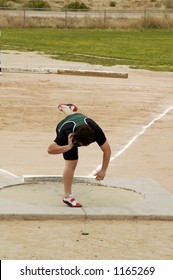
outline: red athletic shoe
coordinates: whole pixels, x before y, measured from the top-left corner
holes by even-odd
[[[68,107],[71,111],[76,112],[78,109],[76,105],[72,104],[59,104],[58,107],[58,109],[62,111],[62,110],[65,106],[67,108]]]
[[[71,207],[82,207],[82,206],[79,202],[78,203],[72,195],[71,194],[69,198],[63,198],[62,201],[66,204]]]

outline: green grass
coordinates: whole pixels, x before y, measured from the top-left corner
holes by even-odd
[[[166,30],[130,30],[126,31],[114,30],[102,30],[70,29],[34,29],[7,29],[1,29],[2,33],[0,40],[2,50],[35,51],[42,52],[53,56],[54,58],[62,60],[87,62],[93,64],[110,65],[129,65],[134,68],[149,69],[157,71],[173,71],[173,30],[170,29]]]

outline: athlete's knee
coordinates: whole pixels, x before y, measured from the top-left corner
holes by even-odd
[[[76,166],[77,166],[78,160],[65,160],[66,169],[67,168],[71,170],[75,170]]]

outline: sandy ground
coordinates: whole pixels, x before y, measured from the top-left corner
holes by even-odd
[[[173,194],[173,183],[172,179],[173,169],[173,73],[165,73],[140,70],[133,70],[126,68],[112,66],[110,70],[121,71],[128,71],[129,75],[128,79],[86,77],[41,74],[15,73],[3,73],[0,77],[0,119],[1,141],[0,149],[1,161],[0,168],[11,172],[20,176],[26,174],[63,174],[63,161],[62,156],[51,156],[47,154],[47,147],[54,140],[56,123],[63,117],[62,113],[57,111],[57,104],[64,102],[77,104],[80,111],[86,114],[97,121],[104,130],[111,145],[113,159],[107,172],[108,177],[152,178]],[[0,259],[173,259],[173,222],[167,221],[36,221],[6,221],[0,220],[1,237],[0,242]],[[86,64],[58,62],[51,59],[32,54],[18,55],[3,54],[4,65],[18,65],[22,63],[28,65],[32,60],[32,65],[54,65],[58,67],[68,67],[81,69],[94,68]],[[75,175],[89,175],[100,164],[102,156],[100,149],[95,143],[88,147],[80,149],[80,159]],[[116,155],[123,147],[147,125],[165,111],[170,108],[169,112],[151,125],[118,157]],[[105,68],[100,66],[94,66],[99,70]],[[2,172],[1,176],[5,176]]]

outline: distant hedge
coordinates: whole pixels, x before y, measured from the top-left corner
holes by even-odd
[[[65,9],[77,9],[75,10],[80,9],[84,9],[88,10],[89,8],[85,3],[77,1],[73,1],[75,2],[72,2],[64,6]]]
[[[41,0],[29,0],[28,4],[26,5],[30,8],[40,8],[38,9],[43,8],[51,8],[51,7],[47,1]]]

